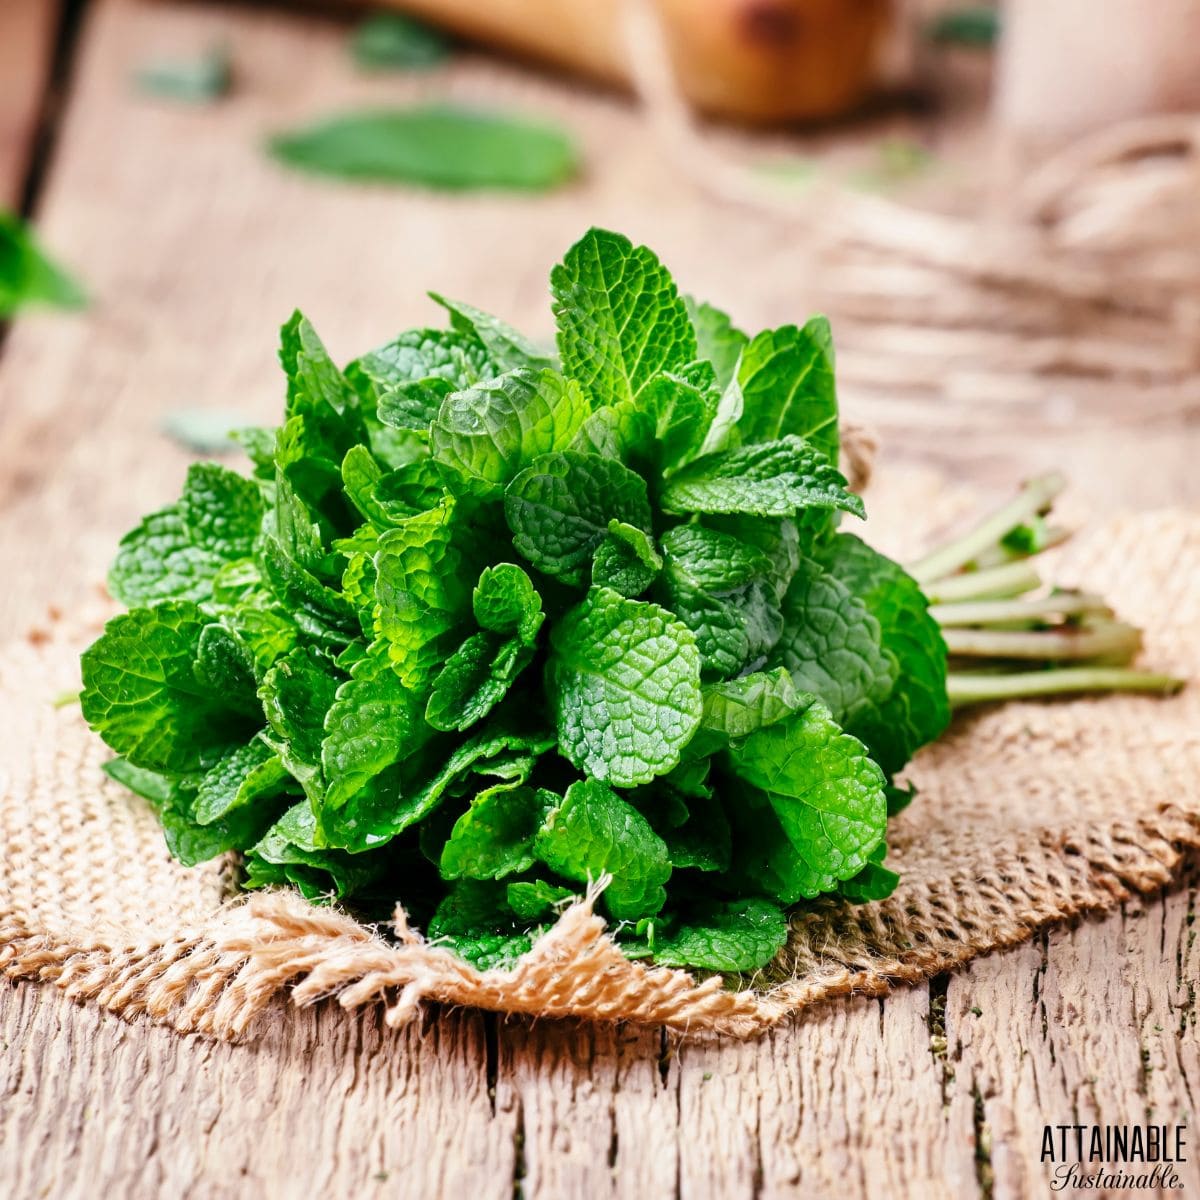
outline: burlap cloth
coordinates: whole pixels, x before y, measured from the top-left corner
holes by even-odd
[[[395,928],[379,932],[284,891],[236,901],[221,863],[189,871],[169,861],[153,812],[100,774],[107,750],[86,728],[76,706],[54,707],[53,699],[78,685],[77,656],[96,626],[52,614],[42,628],[0,650],[0,969],[10,977],[41,980],[121,1014],[147,1013],[184,1031],[240,1036],[273,996],[290,984],[299,1004],[334,994],[345,1007],[382,1002],[390,1024],[403,1023],[426,1000],[518,1013],[630,1020],[700,1033],[756,1034],[794,1010],[852,991],[882,994],[898,981],[915,981],[1023,939],[1049,922],[1116,905],[1131,893],[1168,884],[1186,846],[1200,846],[1200,686],[1169,699],[1124,696],[1004,705],[962,716],[944,739],[921,754],[909,773],[920,795],[890,830],[891,859],[904,881],[890,900],[863,907],[826,903],[794,914],[789,944],[769,969],[737,986],[627,961],[610,941],[587,896],[575,903],[512,971],[478,972],[408,929],[399,909]],[[1156,512],[1093,527],[1056,553],[1055,579],[1104,592],[1122,615],[1147,629],[1144,663],[1195,680],[1200,673],[1200,515]],[[895,527],[931,525],[931,496],[900,490],[883,507]]]

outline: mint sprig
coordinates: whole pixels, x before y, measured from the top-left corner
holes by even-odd
[[[557,356],[470,304],[442,299],[451,327],[410,330],[341,369],[299,313],[284,326],[280,355],[287,381],[282,425],[240,435],[255,467],[249,478],[210,463],[191,468],[180,501],[150,515],[121,542],[109,585],[128,608],[83,655],[83,715],[118,755],[108,772],[156,806],[172,852],[187,864],[239,849],[248,888],[289,884],[314,899],[337,897],[365,912],[400,899],[423,929],[483,968],[512,962],[571,895],[604,876],[600,905],[628,954],[674,965],[740,973],[763,967],[785,941],[788,907],[831,893],[857,903],[888,896],[898,877],[885,866],[887,822],[912,797],[892,782],[917,749],[943,733],[953,704],[1013,694],[1168,685],[1125,665],[1137,639],[1094,597],[1073,593],[1026,596],[1039,577],[1027,559],[1061,537],[1045,516],[1058,484],[1043,481],[909,572],[839,527],[840,514],[864,511],[838,470],[838,415],[829,327],[821,318],[747,337],[713,306],[686,301],[655,254],[614,233],[590,231],[552,273]]]

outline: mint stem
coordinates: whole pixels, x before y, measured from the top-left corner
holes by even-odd
[[[1121,667],[1072,667],[1004,674],[976,674],[969,672],[951,672],[947,678],[947,690],[952,705],[956,708],[986,702],[1100,691],[1117,692],[1140,692],[1167,695],[1179,691],[1184,685],[1184,681],[1167,675]]]
[[[992,547],[1014,529],[1048,508],[1065,485],[1065,480],[1057,471],[1028,480],[1017,495],[962,536],[940,547],[909,567],[909,573],[921,584],[941,580],[958,570]]]
[[[942,579],[924,584],[922,589],[931,604],[945,604],[968,600],[1001,599],[1019,596],[1040,586],[1041,580],[1037,572],[1025,561],[1017,561],[999,566]]]
[[[1072,627],[1060,630],[1022,631],[947,628],[942,631],[950,655],[1009,659],[1034,659],[1042,661],[1110,658],[1126,661],[1134,656],[1141,645],[1141,632],[1132,626],[1118,622],[1107,622],[1091,626]]]
[[[1000,565],[1031,556],[1027,550],[1011,547],[1003,541],[999,541],[988,549],[980,552],[968,565],[977,570]],[[1071,536],[1073,531],[1063,526],[1048,526],[1045,531],[1039,547],[1034,553],[1040,553],[1064,542]]]
[[[1113,612],[1105,603],[1102,597],[1080,592],[1062,592],[1034,599],[1008,599],[969,601],[931,605],[929,613],[944,629],[973,626],[992,626],[1014,622],[1042,622],[1048,619],[1081,615],[1099,615],[1111,617]]]

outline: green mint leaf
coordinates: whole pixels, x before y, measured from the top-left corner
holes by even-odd
[[[553,911],[574,896],[574,890],[539,880],[510,882],[506,889],[506,902],[520,920],[535,920],[552,915]]]
[[[180,502],[151,515],[122,539],[117,557],[108,575],[109,587],[115,597],[128,606],[146,605],[169,599],[203,601],[211,595],[214,578],[224,566],[252,555],[262,516],[262,504],[257,485],[228,469],[212,462],[190,466]]]
[[[554,738],[549,735],[524,733],[487,728],[464,741],[419,785],[406,787],[397,801],[389,828],[390,832],[398,832],[425,818],[437,808],[449,790],[468,786],[471,775],[484,775],[518,785],[526,782],[538,758],[554,745]]]
[[[102,764],[102,769],[105,774],[138,796],[147,800],[157,807],[164,805],[169,801],[176,785],[174,779],[162,773],[135,766],[124,758],[115,758]]]
[[[541,349],[517,330],[495,317],[463,302],[451,300],[436,293],[430,293],[431,297],[450,313],[452,326],[459,334],[476,339],[498,371],[507,372],[521,368],[535,370],[552,369],[555,365],[552,356]]]
[[[321,768],[324,725],[327,713],[333,704],[341,681],[338,673],[326,655],[316,648],[310,646],[300,648],[281,658],[265,676],[259,694],[268,723],[274,736],[267,739],[285,766],[315,804],[324,799],[325,789]]]
[[[611,519],[648,531],[652,522],[645,480],[618,461],[593,454],[566,451],[542,457],[512,480],[505,494],[504,509],[516,549],[538,570],[569,583],[582,583],[585,566],[608,533]]]
[[[793,516],[806,509],[840,509],[861,517],[865,515],[861,500],[847,490],[846,480],[820,451],[799,437],[788,435],[778,440],[703,456],[673,475],[662,493],[661,504],[669,513],[746,514],[762,517]]]
[[[629,600],[606,588],[591,589],[584,601],[568,613],[551,633],[552,654],[547,670],[547,685],[557,727],[560,752],[582,771],[618,786],[634,786],[673,769],[701,717],[700,656],[692,632],[669,612],[655,604]]]
[[[760,551],[726,534],[694,524],[670,529],[662,539],[665,567],[660,587],[668,606],[696,635],[706,677],[723,679],[762,663],[780,636],[783,622],[767,580],[771,570],[770,560]]]
[[[530,949],[539,929],[530,930],[507,906],[505,884],[463,879],[458,881],[438,907],[425,930],[429,938],[445,946],[481,971],[509,968]]]
[[[895,661],[882,648],[880,626],[863,601],[834,575],[812,559],[803,558],[782,603],[784,630],[773,659],[788,670],[797,689],[817,695],[829,708],[837,722],[851,729],[860,714],[885,702],[895,684]]]
[[[855,712],[850,731],[867,744],[885,771],[893,775],[909,761],[917,749],[940,736],[950,721],[950,709],[945,686],[947,650],[938,625],[928,612],[928,602],[914,580],[899,566],[851,534],[837,534],[821,563],[861,600],[879,626],[882,649],[892,664],[894,684],[886,699]]]
[[[594,228],[572,247],[551,275],[560,355],[565,373],[579,381],[594,408],[637,399],[657,373],[680,368],[696,360],[696,341],[686,307],[669,273],[649,249],[634,246],[625,236]]]
[[[726,972],[749,972],[765,967],[786,943],[788,928],[787,919],[778,906],[758,897],[722,902],[709,901],[689,907],[679,921],[653,922],[648,944],[658,965]]]
[[[465,538],[457,503],[448,496],[434,509],[407,520],[381,537],[376,558],[376,631],[388,644],[391,658],[405,686],[420,691],[444,662],[448,639],[469,611],[470,590],[464,579],[466,567]]]
[[[779,668],[773,671],[752,673],[739,678],[707,686],[704,690],[701,729],[706,735],[716,735],[724,744],[747,737],[757,731],[787,719],[803,705],[788,670]]]
[[[728,769],[751,789],[739,803],[727,805],[731,818],[737,817],[736,841],[743,857],[742,870],[786,904],[832,890],[862,869],[884,836],[887,816],[883,774],[860,741],[842,732],[823,704],[815,699],[789,719],[766,727],[731,745],[725,756]]]
[[[468,810],[456,822],[441,855],[440,868],[443,878],[498,879],[528,870],[535,862],[534,841],[548,808],[559,802],[557,796],[522,786],[499,785],[479,792],[473,799]]]
[[[839,453],[838,412],[834,375],[834,357],[829,322],[823,317],[813,317],[801,328],[791,325],[758,334],[743,350],[737,377],[744,400],[744,413],[738,425],[744,442],[771,442],[791,434],[805,439],[836,465]]]
[[[274,158],[287,165],[314,174],[381,183],[406,183],[450,191],[497,189],[541,191],[557,187],[576,175],[580,157],[572,139],[563,130],[490,109],[486,112],[445,104],[430,104],[416,107],[347,112],[301,130],[274,136],[267,145]]]
[[[602,904],[615,920],[633,920],[658,913],[667,898],[663,886],[672,875],[666,846],[639,811],[602,783],[591,779],[572,783],[561,803],[548,813],[535,839],[535,856],[558,875],[583,885],[607,872],[613,877],[602,898]]]
[[[720,387],[724,390],[735,380],[739,361],[749,341],[747,335],[735,327],[727,314],[705,302],[698,302],[686,295],[684,299],[697,340],[699,358],[710,362],[715,370]]]
[[[482,496],[499,493],[521,470],[539,456],[569,446],[587,415],[587,405],[577,385],[551,370],[533,371],[521,367],[489,382],[446,396],[429,431],[432,458],[462,479],[464,488]]]
[[[607,534],[594,553],[591,580],[593,586],[609,588],[628,598],[638,597],[653,584],[663,566],[663,559],[655,548],[653,539],[642,529],[614,519],[609,522]]]
[[[544,620],[541,599],[528,575],[517,565],[510,563],[501,563],[483,571],[471,597],[474,617],[482,629],[501,634],[516,634],[526,644],[532,644]]]
[[[169,773],[192,772],[207,766],[228,747],[248,739],[244,718],[233,712],[197,678],[194,667],[205,618],[193,603],[173,600],[150,609],[136,608],[109,621],[103,634],[82,656],[83,691],[81,701],[83,717],[114,751],[136,767]]]
[[[228,47],[218,44],[193,60],[159,61],[148,63],[137,70],[134,77],[137,88],[145,94],[190,104],[206,104],[225,96],[230,91],[233,80],[232,62]]]
[[[425,711],[425,719],[433,728],[446,731],[463,731],[478,723],[501,701],[517,676],[532,661],[533,649],[518,638],[502,639],[496,634],[482,632],[470,636],[449,659],[434,680]]]
[[[885,899],[892,895],[900,881],[900,875],[885,867],[880,862],[870,862],[857,874],[839,885],[839,894],[854,903],[866,903]],[[887,846],[880,846],[885,852]]]
[[[260,739],[256,738],[224,755],[200,779],[192,809],[192,816],[199,825],[210,825],[227,817],[233,810],[280,795],[290,781],[290,776],[278,756]]]
[[[324,716],[320,760],[326,784],[325,805],[339,807],[388,767],[415,752],[426,739],[417,696],[404,686],[389,659],[386,646],[376,642],[350,670],[350,679],[340,684]]]
[[[350,50],[355,63],[364,70],[377,71],[426,69],[442,64],[449,57],[450,47],[448,40],[442,33],[415,19],[399,13],[377,12],[364,19],[355,30],[350,41]]]
[[[29,228],[14,214],[0,207],[0,320],[6,319],[22,309],[42,305],[70,309],[82,308],[86,303],[86,297],[77,283],[72,279],[42,251]]]

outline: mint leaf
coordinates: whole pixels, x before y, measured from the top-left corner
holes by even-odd
[[[671,478],[660,499],[668,513],[747,514],[762,517],[793,516],[806,509],[840,509],[861,517],[865,515],[861,500],[847,490],[846,480],[820,451],[800,438],[789,435],[779,440],[703,456],[690,463]]]
[[[727,314],[705,302],[698,302],[690,297],[683,297],[696,336],[699,358],[712,364],[720,387],[725,390],[735,380],[739,361],[749,341],[748,336],[736,328]]]
[[[789,672],[797,689],[817,695],[828,706],[837,722],[852,728],[857,716],[885,701],[894,688],[896,662],[883,650],[880,626],[867,607],[845,584],[815,561],[804,558],[800,563],[782,603],[785,634],[776,648],[775,660]]]
[[[449,55],[449,43],[445,36],[435,29],[401,13],[377,12],[364,19],[354,31],[350,44],[351,53],[358,67],[372,71],[427,69],[441,64]]]
[[[516,549],[538,570],[570,583],[582,582],[584,568],[609,531],[611,519],[647,531],[652,523],[645,481],[619,461],[594,454],[566,451],[542,457],[512,480],[505,494],[504,509]]]
[[[651,379],[661,372],[683,367],[696,359],[696,342],[687,309],[671,277],[652,252],[617,234],[593,228],[572,248],[551,275],[560,356],[567,376],[577,379],[594,407],[637,400]]]
[[[350,679],[340,684],[323,717],[320,760],[326,785],[325,804],[338,807],[390,766],[414,752],[428,736],[421,723],[419,699],[403,683],[389,660],[386,646],[376,642],[350,670]]]
[[[731,536],[702,526],[690,525],[673,528],[662,538],[665,566],[660,589],[671,609],[695,632],[706,678],[724,678],[762,664],[781,634],[783,622],[768,582],[772,564],[763,553]]]
[[[729,806],[730,815],[737,818],[743,873],[769,889],[783,904],[831,890],[860,871],[883,838],[887,818],[884,777],[860,741],[842,732],[823,704],[815,699],[787,720],[763,728],[731,746],[726,754],[728,769],[750,789],[743,804]]]
[[[799,697],[790,675],[785,669],[780,668],[770,672],[756,672],[739,678],[708,686],[704,689],[701,728],[704,733],[719,736],[725,743],[747,737],[757,731],[787,719],[807,702]]]
[[[708,901],[689,908],[678,922],[653,922],[648,943],[657,964],[727,972],[747,972],[762,968],[771,961],[787,941],[788,921],[778,906],[762,899],[753,898],[723,902]]]
[[[230,470],[212,462],[191,465],[180,501],[145,518],[137,528],[125,535],[107,580],[114,596],[128,606],[146,605],[169,599],[204,601],[211,593],[214,579],[221,568],[252,555],[262,519],[262,504],[257,486]]]
[[[381,537],[375,561],[376,634],[388,643],[390,657],[406,687],[421,691],[444,661],[448,636],[457,628],[469,609],[470,591],[463,578],[469,553],[468,540],[456,502],[448,496],[435,509],[408,519]]]
[[[162,60],[148,63],[137,70],[135,80],[138,89],[146,94],[190,104],[207,104],[229,93],[233,78],[231,57],[227,46],[217,44],[193,60]]]
[[[199,824],[210,825],[228,816],[230,812],[264,799],[280,795],[291,780],[279,757],[261,740],[257,738],[228,752],[200,779],[192,809],[192,817]]]
[[[589,780],[572,783],[561,803],[550,811],[537,834],[534,848],[538,859],[559,875],[579,883],[588,883],[606,872],[614,876],[602,898],[602,904],[615,920],[633,920],[659,912],[667,897],[663,886],[672,873],[665,843],[654,832],[643,816],[630,804],[600,782]]]
[[[401,108],[348,112],[327,119],[305,129],[273,136],[267,145],[272,155],[284,164],[308,172],[348,179],[389,183],[410,183],[441,190],[460,191],[480,189],[547,190],[566,182],[578,171],[579,155],[571,138],[563,130],[492,110],[485,112],[443,103]]]
[[[626,599],[608,588],[595,589],[551,631],[552,654],[547,670],[547,685],[557,727],[560,753],[593,777],[622,787],[643,783],[675,767],[701,716],[700,656],[690,630],[659,605]]]
[[[223,697],[216,695],[198,679],[194,667],[205,618],[193,603],[173,600],[150,609],[138,608],[110,620],[103,635],[82,655],[82,713],[88,723],[115,752],[137,767],[170,773],[193,771],[209,766],[226,749],[244,739],[245,718],[227,709]]]
[[[14,214],[0,207],[0,321],[24,308],[44,305],[75,310],[84,306],[87,300],[78,284],[47,256],[38,244],[29,228]]]
[[[823,557],[823,565],[861,600],[879,626],[882,649],[891,666],[895,682],[885,700],[868,704],[853,714],[852,732],[866,742],[884,770],[890,774],[899,771],[921,746],[939,737],[950,721],[950,708],[945,688],[947,650],[939,628],[928,612],[928,603],[918,585],[899,565],[875,551],[854,535],[838,534]]]
[[[509,907],[520,919],[531,920],[549,917],[558,906],[573,898],[574,893],[572,889],[555,885],[539,880],[508,883],[506,890],[506,901]]]
[[[587,415],[587,405],[577,385],[552,370],[533,371],[520,367],[496,379],[446,397],[430,429],[431,453],[436,462],[462,477],[464,489],[485,496],[500,492],[522,469],[539,456],[569,446]]]
[[[744,400],[744,413],[738,426],[745,442],[771,442],[790,434],[806,439],[836,465],[839,453],[838,412],[834,376],[834,356],[829,323],[824,317],[814,317],[801,328],[791,325],[759,334],[743,348],[737,377]]]
[[[594,553],[591,578],[593,586],[610,588],[629,598],[639,596],[654,582],[663,566],[663,560],[655,548],[653,540],[644,530],[614,519],[609,522],[607,534]]]
[[[463,302],[448,299],[436,293],[430,293],[431,297],[450,313],[452,326],[457,333],[476,339],[498,371],[506,372],[522,368],[533,370],[551,369],[555,366],[551,355],[542,350],[520,332],[499,319]]]
[[[554,794],[525,787],[499,785],[480,792],[474,797],[468,810],[458,819],[441,854],[440,867],[443,878],[497,879],[527,870],[534,864],[534,841],[547,809],[559,800]]]

